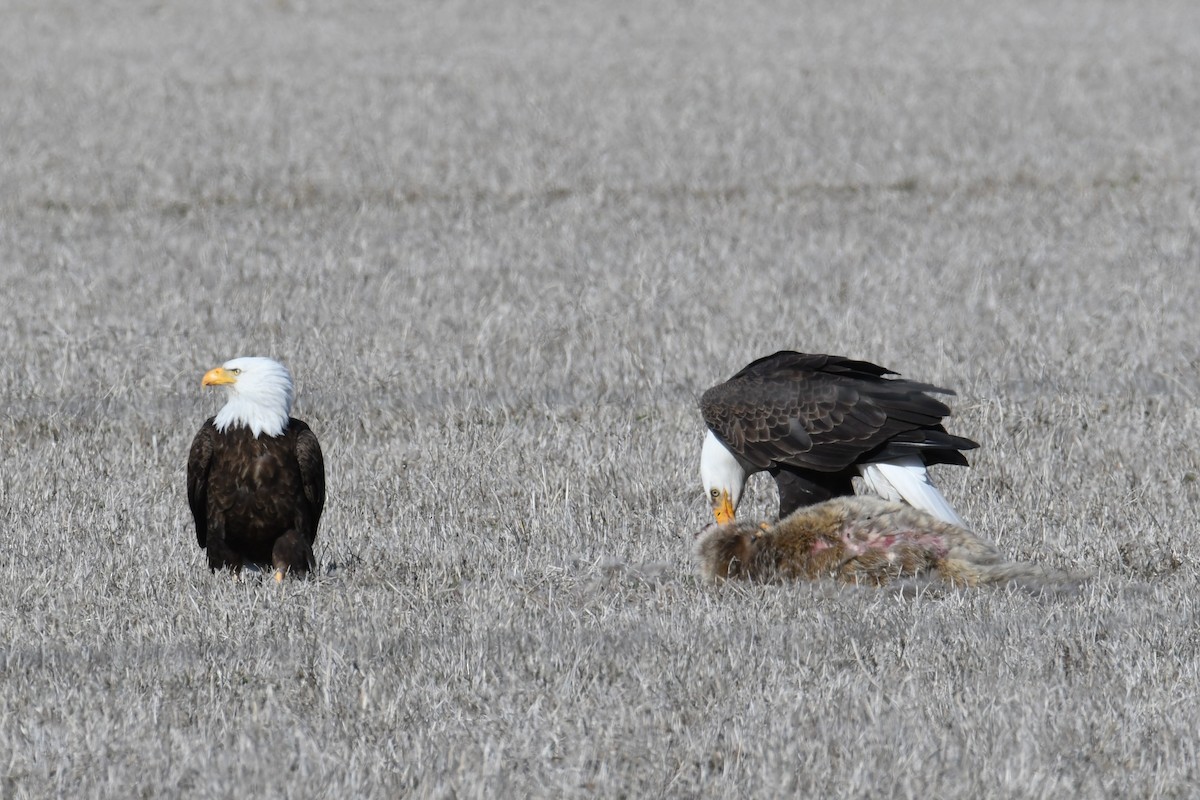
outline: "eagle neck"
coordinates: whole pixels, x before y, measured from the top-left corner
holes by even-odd
[[[214,424],[218,431],[223,433],[232,428],[244,427],[249,428],[255,438],[264,434],[270,437],[280,436],[288,426],[289,412],[264,407],[261,403],[256,403],[244,397],[233,397],[223,406],[214,419]]]

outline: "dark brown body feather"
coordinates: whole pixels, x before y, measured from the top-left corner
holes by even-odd
[[[799,508],[837,496],[853,494],[852,478],[859,474],[857,465],[915,454],[927,464],[968,465],[960,451],[979,447],[974,441],[947,433],[941,422],[951,409],[928,393],[954,394],[951,390],[899,378],[884,377],[895,374],[877,365],[836,356],[781,351],[753,362],[728,380],[703,393],[700,405],[706,424],[739,461],[748,474],[766,470],[776,479],[780,495],[780,518]]]
[[[713,580],[744,579],[758,581],[833,578],[847,582],[881,585],[900,578],[935,577],[956,586],[973,586],[1017,581],[1032,588],[1075,581],[1085,576],[1007,559],[993,545],[967,530],[944,522],[909,506],[869,496],[841,497],[805,508],[772,525],[744,522],[709,526],[698,534],[695,549],[703,576]]]
[[[315,540],[325,498],[325,481],[323,457],[315,435],[304,422],[292,418],[280,437],[256,436],[246,427],[231,428],[219,433],[210,417],[196,435],[190,451],[188,467],[188,499],[195,522],[198,544],[206,549],[211,570],[225,567],[240,570],[244,564],[271,565],[281,571],[307,572],[313,564],[312,544]]]

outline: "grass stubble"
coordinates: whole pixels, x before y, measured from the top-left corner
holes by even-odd
[[[1194,512],[1200,491],[1197,349],[1197,13],[1185,3],[1061,7],[1005,2],[982,8],[771,9],[470,10],[451,4],[419,13],[354,3],[329,12],[290,3],[200,9],[125,3],[19,5],[0,36],[11,63],[0,77],[2,336],[0,662],[0,796],[798,796],[1185,797],[1197,792],[1198,620]],[[970,470],[941,469],[936,477],[968,521],[1013,557],[1097,574],[1077,594],[702,584],[687,557],[691,534],[707,521],[695,471],[701,430],[694,398],[752,358],[783,346],[864,357],[958,390],[952,428],[983,443]],[[183,470],[190,438],[218,401],[198,389],[205,368],[250,352],[282,357],[299,379],[298,413],[319,433],[330,473],[316,579],[283,583],[208,574],[186,510]],[[744,514],[770,516],[774,490],[756,478]]]

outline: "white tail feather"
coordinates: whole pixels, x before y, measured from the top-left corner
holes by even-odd
[[[870,492],[888,500],[902,502],[936,517],[945,522],[965,528],[965,523],[929,478],[924,462],[917,455],[887,461],[860,465],[859,469]]]

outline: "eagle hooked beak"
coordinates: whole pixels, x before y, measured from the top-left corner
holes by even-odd
[[[735,516],[735,510],[731,499],[730,494],[727,490],[721,489],[719,494],[712,498],[712,508],[717,524],[725,524],[734,520]]]
[[[235,375],[222,367],[215,367],[204,374],[202,381],[202,387],[229,385],[235,383],[237,379]]]

